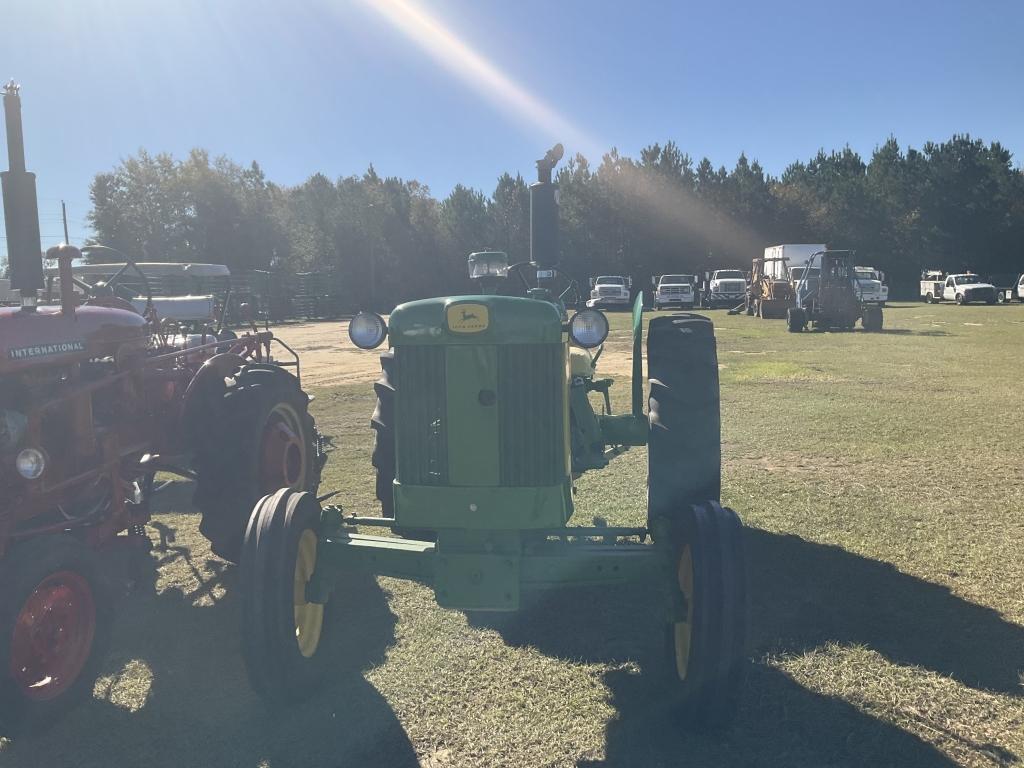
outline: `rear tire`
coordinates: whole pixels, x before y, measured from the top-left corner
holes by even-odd
[[[327,654],[324,650],[329,622],[325,618],[326,606],[306,602],[304,589],[316,564],[321,508],[312,494],[284,488],[260,500],[254,509],[246,531],[240,571],[243,658],[252,687],[273,706],[308,698],[325,678]]]
[[[883,327],[883,313],[880,307],[874,306],[865,307],[862,318],[862,326],[865,331],[870,332],[880,332]]]
[[[963,294],[955,294],[955,303],[958,305],[963,305],[967,303]]]
[[[205,444],[197,446],[194,464],[198,477],[194,503],[202,514],[200,530],[209,541],[215,554],[230,562],[238,563],[248,519],[257,500],[283,487],[316,493],[324,461],[318,433],[308,410],[309,399],[294,376],[273,365],[254,364],[245,366],[234,377],[234,383],[223,392],[219,408],[212,409],[214,425]]]
[[[649,400],[649,452],[648,523],[656,546],[662,548],[670,574],[667,586],[670,609],[666,629],[672,712],[687,726],[724,726],[731,720],[742,676],[746,619],[746,593],[741,524],[735,513],[719,505],[721,480],[720,415],[717,356],[712,324],[705,317],[691,316],[651,320],[648,338],[648,357],[651,385]]]
[[[12,547],[0,565],[0,734],[10,736],[23,726],[45,726],[71,707],[91,695],[108,644],[112,615],[111,591],[101,576],[99,556],[90,548],[67,534],[35,538]],[[41,655],[42,645],[53,652],[49,657]]]

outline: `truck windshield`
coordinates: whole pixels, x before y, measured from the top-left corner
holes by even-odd
[[[597,278],[596,284],[601,285],[614,285],[621,286],[625,284],[625,281],[623,277],[613,276],[601,276]]]
[[[969,284],[981,282],[981,278],[975,274],[965,274],[961,275],[954,275],[953,277],[955,284]]]
[[[862,269],[856,269],[855,272],[856,278],[859,280],[877,280],[878,278],[877,273],[872,270]]]
[[[742,271],[738,270],[720,270],[716,272],[716,279],[745,279]]]
[[[689,275],[665,275],[661,277],[660,284],[664,285],[671,284],[688,284],[693,282],[693,276]]]

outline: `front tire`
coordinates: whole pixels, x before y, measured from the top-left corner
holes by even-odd
[[[66,534],[35,538],[12,547],[0,566],[0,724],[6,726],[5,736],[24,724],[46,724],[91,694],[108,643],[112,612],[110,589],[100,576],[99,557],[92,549]]]
[[[674,711],[683,723],[692,726],[724,727],[733,717],[742,680],[746,623],[746,576],[742,545],[742,524],[735,512],[713,500],[679,510],[665,521],[662,537],[669,563],[669,589],[670,619],[666,628],[668,662]]]
[[[648,360],[650,374],[648,524],[656,546],[662,549],[668,571],[668,619],[666,627],[672,710],[687,725],[723,726],[731,719],[742,674],[746,616],[745,569],[742,550],[742,528],[738,516],[718,503],[721,484],[721,457],[718,365],[712,324],[706,317],[692,316],[652,319],[648,337]]]
[[[324,650],[328,623],[325,617],[326,606],[307,602],[305,589],[315,568],[319,545],[320,506],[312,494],[283,488],[259,501],[249,522],[242,552],[240,577],[243,657],[252,687],[271,704],[276,705],[308,698],[325,678],[327,655]]]
[[[200,530],[209,541],[215,554],[230,562],[238,563],[248,519],[257,500],[283,487],[316,493],[324,460],[313,420],[308,411],[309,399],[294,376],[273,365],[254,364],[243,367],[233,378],[233,384],[224,390],[218,408],[211,409],[214,428],[207,430],[208,439],[196,449],[195,467],[198,479],[194,502],[202,514]]]
[[[798,333],[803,331],[806,324],[806,317],[803,310],[797,307],[792,307],[787,310],[787,328],[790,333]]]
[[[955,303],[958,305],[963,305],[967,303],[967,302],[963,294],[955,294]]]

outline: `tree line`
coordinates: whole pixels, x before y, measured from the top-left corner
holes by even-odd
[[[849,147],[792,163],[778,178],[767,174],[758,163],[741,154],[732,169],[716,167],[706,158],[696,162],[673,143],[649,145],[635,159],[610,151],[596,168],[581,154],[571,158],[557,171],[561,207],[562,269],[585,284],[586,277],[600,273],[629,274],[642,286],[651,275],[726,267],[746,268],[769,244],[815,241],[858,250],[858,262],[884,270],[894,286],[910,286],[924,267],[954,270],[969,267],[986,275],[1024,271],[1024,174],[1003,146],[955,134],[949,141],[904,149],[891,137],[866,161]],[[371,165],[364,174],[333,180],[318,172],[296,187],[270,182],[256,162],[247,167],[197,149],[183,159],[141,151],[92,180],[90,221],[98,242],[111,245],[141,260],[221,262],[236,270],[265,269],[299,272],[341,269],[351,305],[385,310],[404,300],[469,290],[465,257],[474,250],[505,250],[513,262],[529,259],[529,181],[505,172],[489,195],[459,184],[442,200],[418,181],[379,176]]]

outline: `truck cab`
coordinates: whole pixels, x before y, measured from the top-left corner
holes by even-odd
[[[854,273],[855,280],[862,303],[876,304],[883,307],[888,297],[888,287],[884,283],[884,274],[872,267],[860,266],[854,266]]]
[[[710,279],[704,301],[705,305],[709,308],[727,306],[731,308],[743,302],[746,298],[747,286],[746,277],[742,270],[732,269],[723,269],[713,271]]]
[[[603,275],[591,279],[591,288],[590,299],[586,302],[588,308],[615,307],[628,308],[631,303],[631,278],[619,275]]]
[[[653,304],[655,311],[676,304],[682,308],[692,309],[696,303],[697,295],[696,285],[697,281],[696,276],[691,274],[672,274],[660,276],[655,283],[655,287]]]

